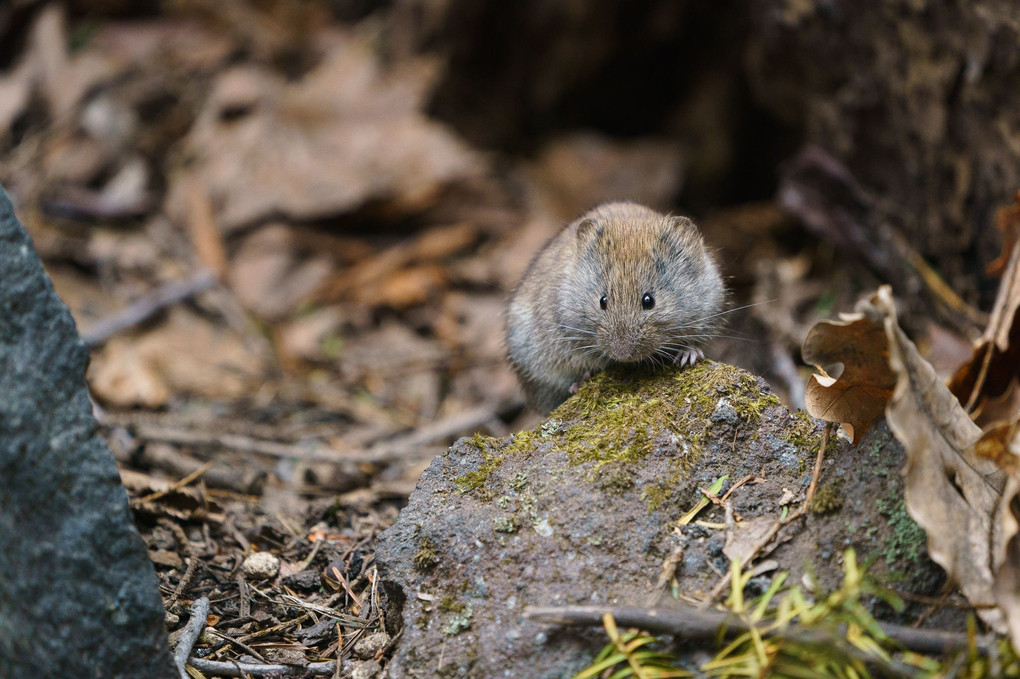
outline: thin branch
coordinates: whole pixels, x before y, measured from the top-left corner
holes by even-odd
[[[328,676],[334,673],[337,663],[333,661],[320,662],[301,665],[264,664],[215,661],[204,659],[194,658],[188,663],[194,668],[207,675],[232,677],[263,676],[304,677],[309,675],[318,676]]]
[[[714,639],[721,629],[730,638],[750,630],[751,624],[728,612],[710,610],[706,611],[687,606],[677,605],[669,608],[611,607],[590,606],[526,607],[523,614],[525,618],[539,623],[578,626],[601,626],[604,613],[610,612],[620,626],[634,627],[651,632],[672,634],[684,640],[693,641]],[[907,649],[924,654],[937,654],[970,648],[967,634],[929,629],[917,629],[902,625],[879,623],[883,633]],[[835,638],[827,631],[796,625],[774,633],[781,639],[806,643],[826,643]],[[988,640],[979,638],[975,643],[983,653],[988,647]]]
[[[166,283],[147,295],[133,302],[126,307],[98,321],[82,334],[82,338],[91,348],[102,344],[114,335],[143,322],[162,310],[187,299],[213,287],[217,282],[216,276],[208,270],[200,270],[187,279]]]
[[[134,435],[140,439],[176,444],[215,445],[240,451],[257,453],[277,457],[330,462],[350,461],[355,462],[385,462],[429,457],[437,452],[425,446],[438,440],[445,439],[457,434],[473,430],[497,417],[492,407],[482,406],[461,412],[391,440],[366,449],[339,450],[319,444],[295,444],[257,438],[241,435],[210,432],[140,422],[134,426]],[[101,418],[103,424],[109,423]]]
[[[208,461],[191,473],[162,490],[154,492],[148,495],[134,499],[134,505],[141,505],[163,497],[176,491],[188,485],[196,479],[206,473],[215,464],[211,461]]]
[[[174,653],[174,661],[179,671],[181,679],[190,679],[186,669],[187,662],[195,643],[205,628],[210,604],[209,598],[203,597],[193,603],[190,610],[190,618],[187,624],[181,631]]]

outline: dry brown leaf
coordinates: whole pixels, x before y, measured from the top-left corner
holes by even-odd
[[[1004,239],[1002,251],[999,257],[986,266],[986,275],[1002,277],[1008,265],[1017,243],[1020,238],[1020,189],[1014,195],[1014,203],[999,209],[995,216],[996,227],[1001,231]]]
[[[231,229],[277,214],[304,220],[348,212],[371,200],[381,202],[389,213],[411,213],[429,206],[449,183],[477,175],[482,163],[469,147],[445,127],[428,119],[420,110],[425,89],[431,80],[423,61],[417,72],[385,72],[370,42],[337,33],[318,67],[293,84],[268,69],[240,66],[221,75],[188,136],[186,148],[193,162],[174,177],[166,208],[181,224],[184,189],[191,173],[208,189],[219,210],[217,217],[220,228]]]
[[[32,80],[32,66],[30,60],[24,60],[9,74],[0,75],[0,141],[5,137],[14,121],[26,110],[30,100]]]
[[[113,73],[112,67],[98,51],[82,50],[72,57],[68,52],[69,39],[67,34],[66,15],[61,5],[54,3],[46,6],[40,13],[31,31],[30,38],[30,58],[35,61],[40,87],[54,118],[61,119],[70,115],[83,97],[101,81],[109,78]]]
[[[812,375],[805,389],[805,406],[810,416],[830,422],[840,422],[856,444],[874,421],[885,414],[885,409],[897,380],[889,369],[886,333],[880,319],[865,313],[842,315],[843,321],[822,321],[812,327],[804,341],[802,351],[804,361],[815,365],[822,374]],[[838,380],[826,375],[823,367],[842,362],[844,369]]]
[[[413,263],[432,263],[458,252],[473,244],[480,236],[479,229],[474,224],[462,222],[454,224],[432,227],[411,240],[400,242],[372,255],[349,269],[335,274],[322,288],[318,298],[325,300],[337,300],[353,295],[368,304],[382,304],[378,300],[378,288],[386,284],[387,279],[400,275],[399,270]]]
[[[991,460],[1008,475],[1006,484],[996,517],[996,525],[1002,535],[992,559],[994,575],[993,592],[996,602],[1005,615],[1013,645],[1020,646],[1020,548],[1020,474],[1020,417],[1015,416],[1008,422],[1001,422],[987,429],[975,445],[975,452],[983,458]]]
[[[168,516],[183,520],[190,520],[207,518],[211,512],[221,512],[221,507],[196,487],[188,486],[173,488],[174,482],[128,469],[119,469],[122,483],[133,496],[134,511],[149,515]],[[138,502],[138,499],[155,493],[164,493],[160,498],[145,502]]]
[[[763,516],[761,517],[754,517],[746,521],[736,523],[726,533],[726,540],[723,552],[730,561],[738,560],[744,563],[749,559],[756,556],[761,558],[769,554],[776,545],[766,549],[762,548],[761,543],[776,526],[777,519],[773,517]]]
[[[280,224],[270,224],[247,236],[231,262],[228,277],[229,284],[244,306],[265,319],[279,320],[293,313],[303,302],[312,297],[335,268],[331,256],[306,253],[291,229]]]
[[[882,320],[889,344],[889,365],[896,376],[896,386],[886,414],[890,429],[903,445],[907,458],[903,472],[906,508],[913,519],[926,531],[929,556],[956,581],[971,604],[981,607],[994,605],[992,556],[1001,549],[1001,530],[990,530],[1001,499],[1002,476],[988,460],[978,457],[974,449],[982,433],[898,325],[891,289],[884,285],[872,299],[866,314]],[[1003,612],[996,607],[978,609],[979,616],[997,631],[1005,631]]]
[[[998,210],[996,222],[1004,237],[1004,249],[1002,255],[989,268],[1002,273],[1002,279],[987,328],[975,348],[971,359],[957,370],[950,383],[950,389],[979,423],[1011,418],[1015,410],[1011,408],[1020,398],[1020,320],[1016,313],[1020,303],[1020,192],[1016,192],[1016,204]]]
[[[994,577],[993,592],[996,602],[1005,615],[1012,643],[1015,648],[1020,647],[1020,573],[1020,496],[1020,481],[1014,476],[1009,476],[1003,496],[999,518],[999,525],[1003,538],[1001,547],[993,556],[997,569]]]
[[[252,383],[264,370],[265,359],[259,354],[249,350],[240,337],[177,306],[170,311],[165,322],[140,337],[119,336],[112,339],[94,357],[88,373],[89,383],[96,395],[107,403],[123,407],[142,406],[153,408],[166,405],[172,395],[193,394],[212,399],[235,399],[247,393]]]
[[[395,273],[386,279],[377,290],[360,289],[357,299],[363,303],[389,307],[400,310],[423,304],[428,301],[433,294],[446,284],[446,272],[444,268],[436,265],[425,265],[404,269]]]

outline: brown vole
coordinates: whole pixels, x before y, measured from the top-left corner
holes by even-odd
[[[613,364],[641,362],[692,364],[704,355],[698,347],[714,334],[726,291],[712,254],[708,252],[696,226],[686,217],[666,216],[635,203],[621,202],[600,205],[564,228],[535,257],[511,297],[507,314],[508,357],[524,388],[531,406],[544,413],[556,408],[583,380]]]

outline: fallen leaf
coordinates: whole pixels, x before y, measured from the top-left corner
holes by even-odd
[[[886,414],[890,429],[903,445],[907,458],[903,469],[905,502],[908,513],[926,531],[928,553],[959,585],[962,591],[984,621],[999,632],[1006,630],[1003,612],[994,606],[992,555],[1002,550],[1002,532],[992,525],[1002,496],[1003,476],[989,460],[980,458],[974,450],[982,432],[899,327],[890,288],[884,285],[871,300],[867,314],[882,321],[888,339],[890,367],[896,377],[896,386]]]
[[[291,314],[305,301],[310,299],[334,270],[334,264],[330,255],[306,253],[290,228],[279,224],[270,224],[246,237],[231,262],[228,277],[229,284],[244,306],[265,319],[278,320]]]
[[[188,211],[187,230],[200,262],[219,277],[223,277],[228,267],[226,248],[221,234],[216,225],[214,207],[205,187],[198,182],[192,182],[188,187]]]
[[[430,228],[413,239],[400,242],[368,257],[349,269],[337,273],[324,285],[318,297],[324,300],[336,300],[354,296],[371,305],[379,305],[377,288],[386,284],[386,280],[398,274],[399,270],[414,263],[434,263],[472,245],[480,235],[478,228],[473,224],[464,222]]]
[[[363,303],[389,307],[398,310],[402,310],[426,303],[434,293],[443,287],[446,281],[446,273],[444,268],[436,265],[425,265],[401,270],[386,279],[378,289],[363,289],[359,291],[358,300]]]
[[[32,66],[30,61],[24,60],[9,74],[0,76],[0,141],[6,136],[15,120],[26,110],[30,100],[32,79]]]
[[[771,517],[763,516],[751,518],[747,521],[735,523],[732,529],[727,531],[725,545],[722,551],[730,561],[738,560],[744,563],[749,559],[756,556],[764,556],[771,552],[775,545],[767,549],[761,548],[760,543],[775,527],[777,519]]]
[[[427,208],[449,184],[478,174],[482,163],[459,137],[421,112],[426,87],[431,80],[426,66],[399,72],[384,70],[369,41],[338,33],[317,67],[298,82],[289,82],[269,69],[251,66],[233,68],[219,77],[185,144],[190,164],[174,176],[166,207],[180,224],[187,220],[182,208],[186,183],[193,174],[208,190],[218,208],[217,220],[221,228],[230,230],[277,214],[304,221],[352,211],[369,201],[385,203],[386,212],[409,214]]]
[[[123,407],[142,406],[153,408],[165,406],[173,395],[197,394],[212,399],[230,400],[247,394],[253,382],[264,370],[265,359],[259,354],[248,349],[241,337],[177,306],[171,310],[164,322],[140,336],[119,336],[112,339],[94,356],[88,372],[89,383],[94,393],[106,403]]]
[[[842,315],[843,321],[821,321],[811,328],[802,346],[802,355],[805,362],[815,365],[821,373],[811,376],[805,390],[805,407],[812,417],[841,424],[856,444],[874,421],[885,414],[886,406],[897,380],[889,369],[886,333],[880,318],[868,313]],[[839,378],[832,378],[825,373],[824,366],[830,366],[841,362],[845,368]]]
[[[997,226],[1003,233],[1005,243],[1002,255],[990,268],[1002,272],[1002,279],[987,327],[976,345],[971,359],[959,368],[950,382],[950,389],[978,423],[982,423],[1011,418],[1020,399],[1020,320],[1016,313],[1020,303],[1020,192],[1018,190],[1015,204],[999,210],[996,216]]]
[[[1020,647],[1020,569],[1020,496],[1020,482],[1015,475],[1011,475],[1005,487],[999,517],[999,529],[1002,533],[1002,545],[993,556],[996,569],[993,586],[993,592],[996,603],[1002,610],[1005,615],[1011,640],[1014,648]]]

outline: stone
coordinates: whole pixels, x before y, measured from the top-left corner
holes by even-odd
[[[256,552],[246,557],[242,565],[242,571],[247,578],[254,580],[264,580],[274,577],[279,572],[280,564],[278,557],[266,552]]]
[[[116,464],[105,442],[98,435],[84,376],[88,360],[88,349],[78,336],[70,313],[56,295],[25,230],[17,220],[7,194],[0,188],[0,543],[0,675],[6,679],[26,679],[44,676],[169,679],[178,676],[170,656],[156,576],[144,543],[134,526]]]
[[[353,651],[355,656],[362,659],[371,659],[380,651],[384,649],[390,642],[390,636],[384,632],[377,632],[360,639],[355,643]]]
[[[707,524],[676,524],[718,477],[729,476],[720,495],[742,480],[728,497],[734,512],[751,526],[783,516],[794,488],[802,498],[822,439],[822,425],[783,407],[762,380],[731,366],[705,361],[692,367],[651,372],[615,370],[594,377],[538,427],[501,439],[479,437],[461,439],[429,466],[395,525],[381,535],[376,555],[385,592],[402,610],[404,627],[388,669],[390,676],[439,677],[517,677],[522,666],[535,678],[569,677],[588,666],[609,638],[598,628],[557,629],[524,619],[525,606],[586,605],[669,605],[668,587],[654,588],[664,564],[677,549],[684,555],[676,574],[683,596],[704,597],[730,568],[723,509],[710,505],[697,516]],[[853,546],[861,563],[871,563],[876,579],[909,572],[896,586],[936,594],[945,577],[924,553],[924,534],[893,533],[903,523],[883,514],[902,505],[902,486],[898,472],[904,454],[883,426],[878,426],[855,448],[833,434],[829,438],[819,487],[843,498],[843,507],[808,515],[783,527],[777,549],[768,555],[796,582],[812,568],[823,591],[841,584],[843,549]],[[747,596],[759,594],[770,578],[766,576],[748,584]]]

